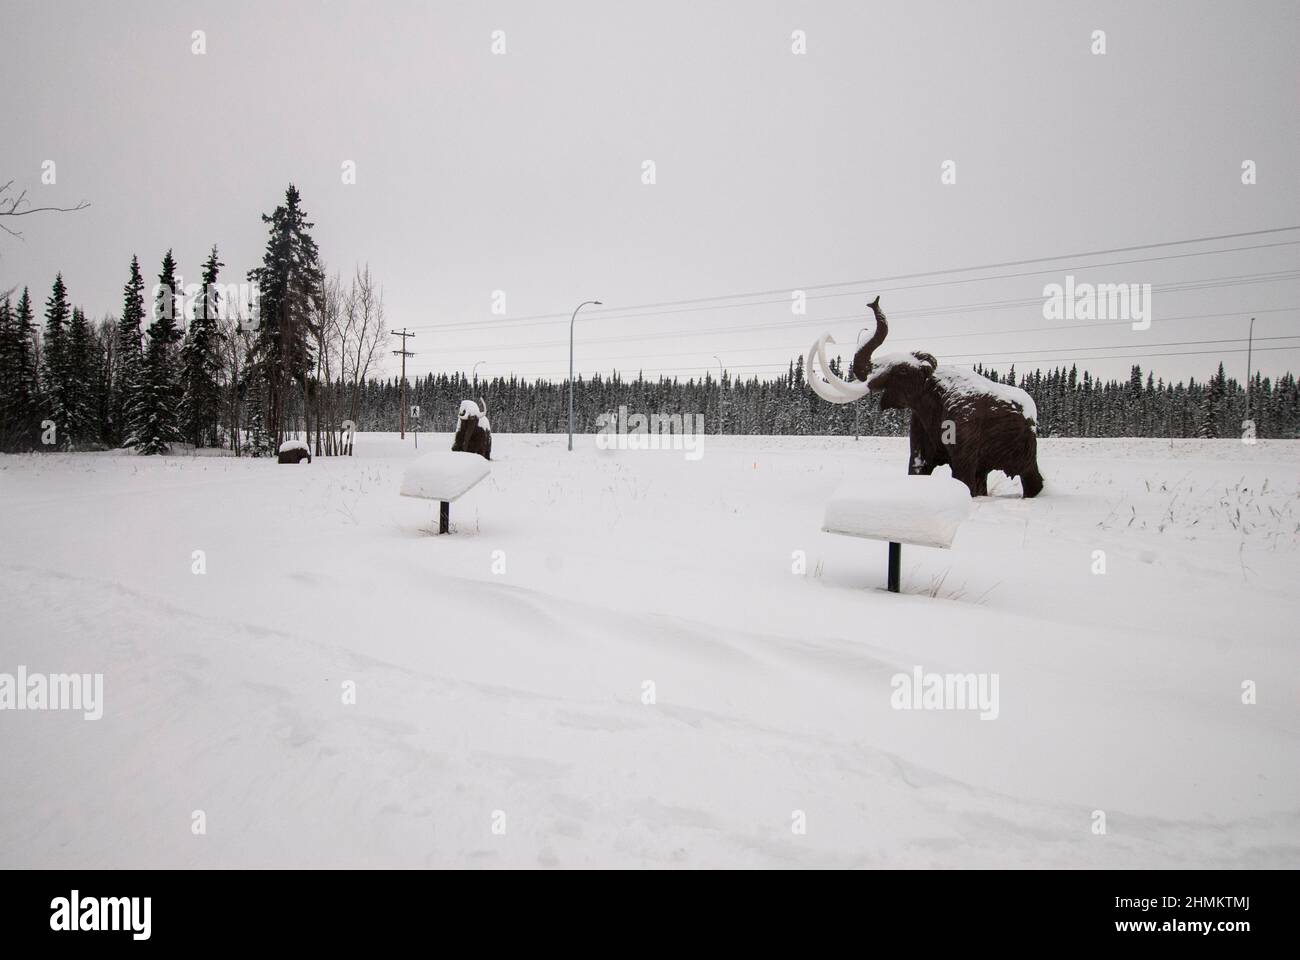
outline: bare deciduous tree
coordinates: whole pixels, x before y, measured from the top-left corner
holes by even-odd
[[[359,413],[362,386],[381,353],[387,337],[382,288],[376,288],[368,265],[357,267],[349,289],[343,301],[340,322],[340,337],[341,379],[349,391],[348,418],[355,423]],[[347,454],[352,454],[352,437],[347,438]]]
[[[31,206],[27,198],[27,191],[24,189],[15,196],[11,194],[14,182],[12,179],[0,185],[0,218],[16,217],[45,212],[74,212],[82,210],[90,206],[88,201],[82,200],[72,207],[43,206],[39,207]],[[0,221],[0,229],[13,236],[21,238],[22,234]]]

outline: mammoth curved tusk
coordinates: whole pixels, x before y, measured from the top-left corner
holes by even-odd
[[[870,391],[866,382],[848,383],[831,372],[826,356],[826,344],[835,342],[830,334],[823,334],[811,347],[805,359],[805,379],[811,389],[821,398],[835,404],[847,404],[864,396]],[[825,377],[814,366],[813,359],[814,353],[822,371],[826,371]]]
[[[836,404],[845,404],[849,400],[831,384],[824,380],[814,366],[814,357],[824,355],[825,341],[830,338],[828,334],[813,342],[805,357],[805,378],[806,382],[813,392],[823,399]]]

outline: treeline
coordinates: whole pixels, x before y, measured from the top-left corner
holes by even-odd
[[[56,276],[39,318],[30,288],[0,298],[0,449],[8,451],[39,449],[79,450],[128,447],[142,454],[159,454],[179,445],[229,448],[237,454],[261,456],[273,453],[284,439],[306,434],[318,454],[347,453],[350,437],[341,424],[356,417],[363,384],[374,366],[385,334],[382,296],[366,268],[358,268],[348,283],[325,275],[299,193],[291,183],[280,206],[262,218],[269,231],[262,262],[237,283],[224,282],[217,247],[212,247],[197,284],[184,284],[170,249],[164,257],[150,297],[138,256],[131,259],[120,316],[91,321],[83,309],[72,305],[62,274]]]
[[[712,377],[685,380],[606,377],[580,378],[575,384],[575,424],[578,432],[592,432],[598,416],[626,404],[630,412],[703,413],[709,433],[824,435],[905,435],[908,422],[906,411],[885,411],[871,398],[848,405],[829,405],[804,386],[802,357],[775,379]],[[1239,437],[1246,417],[1245,385],[1226,376],[1222,364],[1209,380],[1167,383],[1133,365],[1129,380],[1100,380],[1074,366],[1018,375],[1013,368],[1004,375],[978,366],[976,370],[993,380],[1019,385],[1036,400],[1040,437]],[[407,404],[420,407],[420,430],[453,431],[460,400],[484,399],[495,432],[567,432],[567,382],[529,381],[513,377],[471,382],[462,375],[431,374],[408,383]],[[1300,393],[1295,376],[1289,373],[1275,381],[1256,373],[1252,380],[1250,406],[1255,435],[1262,438],[1300,437]],[[362,389],[356,420],[358,430],[397,431],[400,385],[392,378],[367,382]],[[832,369],[841,372],[840,361],[832,361]]]
[[[0,448],[4,450],[129,448],[152,455],[180,445],[227,448],[239,455],[268,456],[286,439],[305,437],[317,456],[351,452],[351,430],[397,431],[401,394],[396,380],[373,377],[388,347],[383,298],[368,269],[359,267],[348,281],[326,275],[297,189],[290,184],[282,204],[261,217],[269,232],[262,262],[237,283],[226,283],[215,245],[204,263],[198,284],[184,284],[169,250],[149,291],[138,256],[130,261],[120,316],[93,321],[72,300],[60,274],[41,307],[27,287],[0,298]],[[1135,365],[1128,380],[1100,380],[1074,366],[1024,374],[978,369],[989,378],[1023,387],[1037,401],[1040,437],[1238,437],[1248,412],[1256,437],[1300,437],[1300,402],[1295,375],[1253,378],[1250,388],[1226,375],[1222,364],[1209,380],[1168,383]],[[872,399],[842,406],[827,403],[805,388],[801,357],[774,378],[633,379],[617,375],[580,378],[575,385],[575,421],[578,432],[592,432],[599,415],[626,406],[630,412],[703,414],[709,433],[825,435],[898,435],[907,432],[907,413],[882,410]],[[501,377],[479,384],[459,374],[431,374],[409,382],[406,402],[421,409],[411,428],[452,432],[460,400],[483,397],[496,432],[564,432],[568,423],[567,382]]]

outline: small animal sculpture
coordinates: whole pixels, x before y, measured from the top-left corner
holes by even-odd
[[[492,442],[490,421],[487,416],[485,403],[481,408],[471,400],[464,400],[460,405],[458,416],[459,425],[454,440],[452,450],[469,452],[481,455],[486,459],[491,460],[491,448]]]

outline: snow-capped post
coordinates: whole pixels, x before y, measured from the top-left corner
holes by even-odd
[[[412,462],[404,472],[399,495],[439,501],[439,534],[450,533],[450,504],[483,480],[491,472],[491,462],[477,454],[460,451],[438,451],[423,455]]]
[[[950,477],[913,475],[846,482],[837,488],[826,507],[822,529],[826,532],[888,542],[887,590],[898,594],[901,586],[901,547],[903,543],[948,549],[958,527],[970,515],[971,497],[967,486]]]
[[[420,409],[419,405],[412,405],[410,409],[410,413],[413,425],[414,441],[415,448],[418,449],[418,430],[420,423]]]

